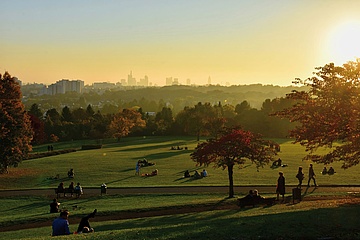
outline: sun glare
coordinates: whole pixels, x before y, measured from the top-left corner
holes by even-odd
[[[356,58],[360,58],[360,21],[350,21],[345,23],[344,23],[335,28],[330,37],[329,42],[330,40],[330,45],[328,49],[328,54],[331,61],[337,64],[341,65],[346,62],[355,60]]]

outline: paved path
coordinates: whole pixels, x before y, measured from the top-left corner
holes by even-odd
[[[189,186],[185,187],[142,187],[120,188],[108,188],[106,193],[111,195],[115,194],[152,194],[167,193],[171,194],[180,193],[221,193],[228,194],[229,188],[228,186]],[[303,187],[303,191],[310,193],[328,193],[332,192],[337,193],[360,193],[360,186],[321,186],[317,188],[311,187],[309,188]],[[37,195],[38,196],[56,196],[53,188],[49,189],[38,189],[16,190],[0,190],[0,197]],[[264,194],[270,194],[275,193],[276,186],[235,186],[234,189],[235,195],[243,195],[247,193],[251,189],[258,189],[259,193]],[[100,195],[100,187],[98,188],[84,188],[84,197],[89,196]],[[287,186],[287,193],[291,195],[291,189],[296,186]]]

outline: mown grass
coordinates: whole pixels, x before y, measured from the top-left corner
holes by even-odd
[[[269,207],[250,208],[243,210],[227,210],[209,211],[198,213],[177,214],[175,215],[114,221],[92,222],[92,226],[95,228],[96,232],[91,234],[83,234],[58,237],[58,239],[171,239],[196,239],[200,240],[211,239],[286,239],[359,239],[360,233],[358,219],[358,215],[360,208],[358,205],[343,205],[340,201],[324,200],[320,203],[315,201],[302,202],[299,204],[279,204]],[[1,239],[51,239],[51,226],[33,229],[29,229],[10,232],[3,232],[0,236]],[[74,232],[78,224],[72,222],[70,217],[70,229]]]
[[[72,217],[80,217],[89,213],[98,208],[98,215],[104,215],[121,214],[122,211],[144,211],[174,207],[210,204],[215,204],[222,201],[234,202],[236,199],[224,199],[224,194],[184,194],[158,194],[144,195],[140,194],[130,195],[111,195],[97,196],[85,198],[64,198],[58,200],[61,202],[60,209],[65,209],[71,212]],[[37,222],[41,222],[54,219],[59,214],[49,214],[49,206],[51,199],[47,196],[15,196],[10,198],[0,198],[1,209],[0,210],[0,228],[6,226],[17,225],[31,221]]]
[[[104,181],[109,188],[122,187],[181,186],[228,186],[227,171],[207,167],[210,176],[199,180],[185,179],[181,177],[186,169],[193,171],[205,167],[197,167],[190,158],[190,154],[197,145],[193,138],[181,137],[147,137],[145,138],[125,138],[119,143],[111,139],[102,140],[103,149],[83,151],[25,161],[16,168],[10,169],[10,174],[0,175],[0,189],[23,189],[54,188],[62,181],[67,185],[72,181],[81,182],[86,191],[86,187],[99,187]],[[97,229],[95,234],[59,237],[59,239],[211,239],[314,239],[322,237],[329,237],[345,239],[360,239],[358,216],[360,208],[356,205],[352,206],[344,206],[328,199],[319,201],[304,201],[298,204],[278,204],[271,207],[250,208],[243,210],[222,210],[166,216],[116,221],[95,222],[91,225]],[[214,204],[225,201],[236,201],[221,194],[184,194],[118,195],[97,196],[74,199],[69,198],[60,200],[62,208],[71,210],[70,220],[72,232],[76,230],[77,223],[71,221],[72,218],[80,217],[97,208],[100,215],[121,214],[122,211],[144,211],[155,208],[171,208],[185,205]],[[279,170],[284,171],[287,185],[297,185],[295,176],[299,165],[304,166],[305,173],[310,162],[302,161],[305,151],[301,146],[292,144],[289,139],[276,139],[281,145],[279,156],[288,167],[274,169],[269,166],[259,169],[247,162],[242,169],[234,168],[234,185],[249,185],[254,186],[275,185]],[[9,198],[0,198],[0,227],[25,223],[51,220],[57,215],[49,214],[50,196],[16,196]],[[334,176],[320,175],[323,166],[315,165],[319,185],[360,185],[358,166],[345,170],[340,169],[340,163],[333,163],[337,172]],[[50,239],[51,226],[0,233],[0,239]],[[160,171],[157,177],[145,177],[135,176],[135,165],[138,159],[146,158],[149,162],[156,162],[155,166],[142,168],[141,173],[149,172],[156,168]],[[54,143],[54,149],[80,148],[82,144],[96,144],[96,141]],[[71,180],[65,176],[70,167],[75,169],[75,179]],[[189,150],[170,150],[171,146],[187,146]],[[35,152],[47,151],[47,145],[34,147]],[[60,174],[60,179],[52,179],[56,174]]]
[[[191,137],[148,137],[144,138],[125,138],[120,142],[110,139],[102,140],[103,148],[95,150],[86,150],[60,155],[24,161],[17,168],[10,168],[10,174],[0,175],[0,188],[5,189],[17,189],[52,188],[57,186],[62,180],[67,187],[71,180],[66,177],[67,171],[72,167],[75,171],[75,177],[72,181],[79,182],[85,187],[98,187],[104,182],[110,187],[183,186],[210,185],[228,185],[227,171],[216,169],[211,166],[207,167],[210,177],[197,180],[182,178],[183,172],[187,169],[191,171],[204,169],[197,165],[190,159],[190,155],[198,143]],[[310,162],[301,160],[306,153],[301,146],[292,144],[290,140],[282,139],[276,139],[281,145],[279,156],[288,167],[272,168],[268,166],[258,169],[248,161],[240,170],[237,166],[234,170],[234,185],[275,185],[278,175],[278,171],[284,171],[287,186],[297,184],[296,174],[298,166],[302,165],[306,176],[308,166]],[[337,173],[331,176],[327,175],[320,175],[323,165],[314,165],[317,173],[317,180],[320,185],[355,185],[360,184],[358,176],[359,166],[344,170],[340,168],[340,163],[332,164]],[[155,169],[159,169],[159,175],[155,177],[143,177],[135,176],[135,167],[137,160],[144,158],[151,162],[155,161],[156,165],[142,168],[141,173],[148,173]],[[54,149],[75,148],[80,148],[82,144],[91,144],[91,140],[86,142],[76,142],[58,143]],[[188,150],[170,150],[170,146],[177,146],[188,147]],[[35,147],[35,151],[47,151],[46,145]],[[58,173],[61,179],[52,179]]]

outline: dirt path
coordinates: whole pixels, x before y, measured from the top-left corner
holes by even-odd
[[[107,194],[113,195],[118,194],[140,194],[179,193],[222,193],[227,194],[230,189],[226,186],[191,186],[187,187],[145,187],[123,188],[107,188]],[[25,190],[0,190],[0,197],[23,196],[55,196],[54,189],[29,189]],[[303,187],[303,191],[310,193],[328,193],[332,192],[337,193],[360,192],[360,186],[321,186],[317,188],[311,187],[309,188]],[[247,193],[250,189],[256,189],[262,194],[270,194],[275,193],[275,186],[235,186],[234,189],[235,195],[243,195]],[[84,193],[83,197],[100,195],[100,188],[84,188]],[[287,186],[287,190],[288,194],[291,194],[291,189],[296,186]]]

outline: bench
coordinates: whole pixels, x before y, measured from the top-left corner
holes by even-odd
[[[253,199],[245,198],[239,198],[238,201],[238,206],[239,204],[240,208],[244,208],[246,206],[250,206],[254,207],[258,205],[262,205],[271,206],[275,204],[276,198],[274,197],[272,198],[251,198]]]
[[[59,190],[57,187],[55,190],[55,195],[56,193],[57,198],[61,198],[60,197],[62,193],[65,198],[66,196],[66,194],[71,194],[72,197],[74,193],[75,195],[76,193],[76,197],[80,197],[81,194],[80,191],[78,191],[66,188],[63,190]]]

